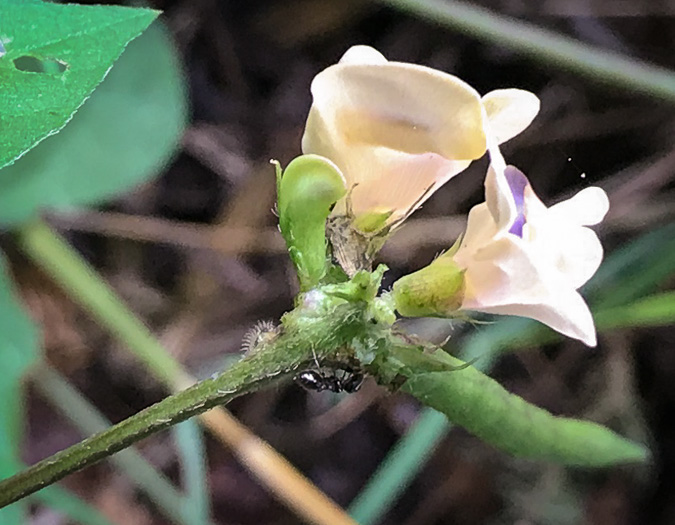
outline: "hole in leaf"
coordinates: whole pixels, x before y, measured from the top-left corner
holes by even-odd
[[[14,66],[21,71],[35,73],[58,74],[62,73],[68,68],[67,64],[55,59],[50,58],[42,59],[31,56],[23,56],[18,58],[14,59]]]

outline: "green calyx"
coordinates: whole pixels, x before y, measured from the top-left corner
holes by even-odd
[[[281,232],[286,242],[290,256],[296,268],[302,291],[306,291],[317,285],[327,274],[330,264],[327,254],[326,221],[334,204],[346,194],[344,178],[336,166],[327,159],[316,155],[303,155],[293,160],[283,172],[277,162],[277,182],[279,223]]]
[[[385,228],[387,224],[387,220],[391,217],[393,210],[383,212],[373,211],[361,215],[354,218],[353,225],[356,229],[364,233],[369,234],[377,233]]]
[[[438,258],[428,266],[416,272],[403,277],[394,284],[391,294],[397,311],[403,316],[412,317],[445,317],[453,315],[460,307],[464,298],[465,282],[464,275],[465,271],[458,266],[451,257],[445,255]]]

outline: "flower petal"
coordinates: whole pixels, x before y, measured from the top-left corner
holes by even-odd
[[[336,205],[334,214],[344,214],[351,202],[355,223],[370,224],[370,220],[360,221],[361,213],[365,218],[387,216],[385,226],[392,227],[409,215],[439,187],[484,154],[490,140],[492,168],[501,175],[492,179],[493,193],[505,195],[494,205],[488,201],[499,225],[507,232],[518,216],[518,209],[507,189],[509,184],[504,178],[505,163],[498,149],[498,140],[506,140],[526,126],[536,114],[539,104],[535,95],[519,90],[497,90],[481,98],[475,90],[455,76],[422,66],[388,61],[379,51],[367,46],[354,46],[346,52],[339,63],[319,73],[312,82],[313,101],[302,142],[303,152],[317,154],[331,159],[342,171],[351,190],[348,199]],[[488,136],[490,125],[495,126],[495,133]]]
[[[531,245],[530,250],[546,260],[541,264],[546,264],[561,273],[569,282],[569,286],[577,289],[587,282],[597,270],[602,260],[603,254],[602,246],[595,232],[581,225],[586,224],[596,224],[606,214],[609,204],[606,194],[602,189],[593,187],[583,190],[573,197],[549,208],[544,205],[529,186],[525,192],[525,211],[527,223],[524,229],[524,237]]]
[[[542,264],[546,264],[560,273],[569,284],[571,288],[577,289],[584,285],[596,272],[603,258],[603,248],[595,232],[585,227],[567,228],[553,227],[543,230],[540,226],[535,234],[536,239],[531,242],[530,250],[538,253],[542,259]]]
[[[540,266],[534,258],[524,248],[525,243],[519,239],[511,237],[501,239],[485,247],[476,254],[472,263],[466,269],[465,299],[461,308],[503,315],[517,315],[535,319],[566,335],[581,340],[589,346],[595,346],[595,330],[592,317],[588,308],[580,294],[570,287],[566,279],[552,269]]]
[[[492,241],[496,237],[499,230],[485,202],[473,207],[469,212],[466,231],[462,238],[461,244],[458,250],[453,257],[461,266],[467,267],[474,256],[476,251]]]
[[[358,182],[349,198],[352,212],[356,216],[373,211],[392,213],[389,222],[394,224],[404,219],[430,197],[437,188],[468,167],[470,161],[452,161],[433,153],[412,155],[385,148],[371,148],[362,146],[350,148],[352,154],[344,160],[347,172],[366,172],[375,165],[381,170],[379,178],[365,178]],[[338,203],[335,212],[342,213],[346,208],[346,203]]]
[[[540,102],[537,96],[530,92],[517,89],[499,89],[486,94],[482,99],[486,111],[490,129],[499,144],[509,140],[520,133],[529,126],[540,110]]]
[[[523,229],[526,221],[524,205],[525,193],[526,189],[530,187],[529,181],[525,175],[519,170],[512,166],[508,166],[504,173],[515,205],[517,214],[508,231],[510,233],[522,238],[523,234]]]
[[[482,108],[478,94],[470,86],[453,76],[425,67],[409,64],[390,62],[379,64],[338,64],[330,67],[317,75],[312,83],[312,93],[314,97],[313,111],[318,112],[326,125],[326,131],[330,134],[327,140],[339,140],[347,144],[358,143],[384,147],[412,154],[433,152],[448,158],[460,160],[472,160],[481,156],[485,150],[485,138],[482,119]],[[303,152],[318,153],[304,148],[312,146],[303,140]]]
[[[362,45],[356,45],[347,50],[339,61],[342,64],[378,64],[387,63],[388,61],[380,52],[370,46]]]
[[[573,197],[569,199],[554,205],[549,210],[551,216],[559,217],[561,221],[573,221],[574,224],[585,225],[595,225],[602,221],[609,209],[609,200],[605,191],[598,187],[589,187],[582,190]]]
[[[466,268],[466,291],[464,308],[484,311],[484,308],[522,302],[531,303],[546,299],[549,294],[547,275],[541,275],[546,270],[537,266],[536,261],[523,248],[524,243],[514,236],[500,238],[475,250],[472,259]]]
[[[347,187],[350,188],[357,182],[354,179],[354,171],[347,169],[348,159],[353,159],[355,156],[349,145],[344,143],[339,136],[330,127],[321,114],[316,108],[312,107],[309,113],[304,134],[302,138],[302,151],[306,154],[313,153],[328,158],[340,168],[346,180]]]
[[[507,169],[511,169],[517,171],[524,177],[526,177],[514,167],[510,166],[507,167],[499,149],[497,145],[493,143],[494,138],[488,137],[489,142],[490,166],[485,181],[485,185],[486,203],[499,229],[507,232],[512,226],[518,215],[518,210],[506,174]]]
[[[595,347],[597,343],[596,332],[592,315],[586,303],[578,292],[568,290],[557,295],[550,302],[535,304],[512,304],[482,308],[482,312],[504,315],[515,315],[530,318],[541,322],[560,333],[581,341],[589,347]]]

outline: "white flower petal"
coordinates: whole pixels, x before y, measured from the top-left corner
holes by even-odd
[[[386,58],[378,51],[370,46],[362,45],[356,45],[358,46],[353,46],[348,50],[345,53],[339,61],[342,64],[380,64],[388,62]]]
[[[582,190],[570,199],[564,201],[552,206],[549,210],[552,217],[554,216],[560,220],[574,221],[575,224],[584,225],[595,225],[602,221],[609,209],[609,200],[605,191],[598,187],[589,187]]]
[[[485,309],[513,303],[543,301],[550,295],[545,270],[537,266],[536,262],[521,244],[520,239],[514,236],[498,238],[474,251],[471,259],[466,267],[466,291],[464,308],[485,311]],[[460,266],[459,259],[454,257]]]
[[[582,297],[568,283],[565,278],[550,268],[541,267],[533,257],[524,248],[521,239],[503,238],[479,250],[465,274],[465,299],[461,308],[502,315],[515,315],[527,317],[537,320],[566,335],[580,340],[589,346],[595,346],[595,330],[591,314]],[[460,260],[455,256],[455,260],[461,265]]]
[[[584,300],[578,292],[568,290],[566,294],[562,292],[551,298],[551,302],[532,304],[507,304],[498,306],[481,308],[482,312],[504,315],[515,315],[530,318],[543,323],[562,334],[581,341],[589,347],[595,347],[597,343],[596,332],[592,315]]]
[[[530,92],[518,89],[499,89],[486,94],[482,99],[486,111],[490,129],[499,144],[509,140],[520,133],[529,126],[540,110],[540,102],[537,96]]]
[[[462,238],[461,245],[453,258],[463,267],[467,267],[474,256],[475,252],[491,242],[497,235],[499,230],[485,202],[473,207],[470,211],[468,217],[466,230]]]
[[[590,346],[595,346],[596,338],[592,317],[583,299],[576,290],[591,278],[601,263],[603,251],[595,232],[581,225],[598,221],[607,211],[608,202],[604,191],[594,188],[587,188],[571,199],[549,209],[540,201],[523,175],[511,166],[499,169],[494,166],[503,166],[503,160],[496,147],[490,142],[491,164],[486,180],[486,203],[474,207],[470,212],[465,236],[459,250],[452,257],[459,267],[465,269],[465,295],[462,308],[490,313],[525,316],[541,321],[561,333],[578,339]],[[522,232],[516,225],[522,223]]]
[[[595,232],[586,227],[566,228],[561,228],[557,226],[542,232],[537,232],[537,239],[531,242],[531,250],[535,250],[542,258],[542,264],[546,264],[564,276],[568,286],[577,289],[584,285],[595,273],[600,265],[603,257],[603,248]]]
[[[510,227],[517,215],[516,203],[513,198],[509,184],[505,174],[507,167],[502,155],[498,147],[493,141],[493,137],[489,136],[488,140],[490,159],[490,164],[485,181],[485,186],[486,202],[499,229],[508,231]]]

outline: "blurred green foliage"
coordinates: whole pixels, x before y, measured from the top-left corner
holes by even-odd
[[[65,5],[37,2],[12,2],[0,5],[0,18],[2,22],[2,36],[6,52],[0,61],[0,83],[3,87],[0,98],[0,167],[9,164],[46,137],[62,128],[105,76],[111,65],[121,54],[128,42],[144,30],[158,15],[158,11],[122,7]]]
[[[167,32],[161,25],[155,24],[142,36],[130,44],[108,76],[62,131],[46,140],[13,164],[0,171],[0,223],[17,223],[46,208],[65,209],[97,202],[123,192],[155,175],[174,152],[186,122],[186,96],[179,63]]]
[[[0,382],[0,429],[0,478],[9,477],[19,469],[20,453],[19,446],[22,441],[23,427],[22,380],[25,373],[38,357],[38,336],[36,328],[18,303],[4,260],[0,253],[0,334],[2,334],[2,343],[0,347],[0,368],[4,372]],[[23,512],[23,505],[15,505],[5,509],[0,509],[0,522],[10,525],[24,523]]]
[[[0,211],[0,222],[16,225],[48,207],[62,209],[90,204],[122,192],[154,175],[173,153],[186,122],[186,96],[182,75],[173,45],[163,27],[156,24],[141,39],[124,48],[158,16],[158,11],[112,6],[61,5],[36,1],[5,1],[0,7],[1,35],[6,53],[0,57],[0,130]],[[10,278],[0,260],[0,332],[0,364],[4,371],[0,385],[3,401],[0,411],[0,478],[8,477],[20,468],[19,455],[23,424],[22,382],[29,367],[39,359],[37,330],[14,295]],[[54,487],[37,498],[84,523],[107,523],[103,518],[74,496]],[[0,521],[8,525],[27,522],[23,503],[0,510]],[[88,98],[105,77],[104,82],[87,102]],[[120,54],[118,64],[106,75]]]

